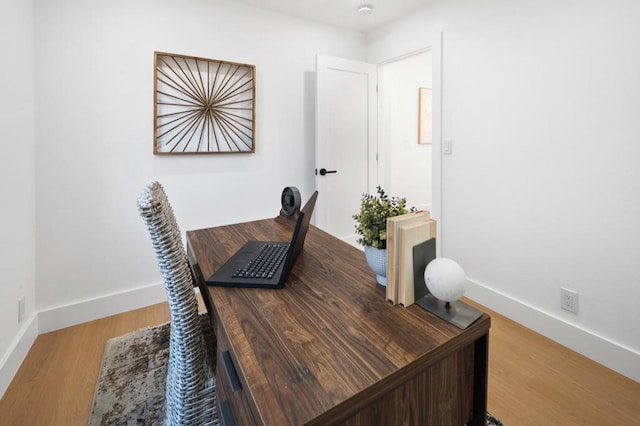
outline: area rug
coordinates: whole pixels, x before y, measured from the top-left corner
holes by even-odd
[[[89,423],[90,426],[105,425],[161,425],[164,417],[164,391],[169,353],[169,344],[170,324],[166,323],[158,326],[147,328],[110,340],[106,344],[101,368],[95,392],[93,407]],[[487,425],[492,426],[504,426],[501,422],[487,412]],[[201,314],[201,321],[207,322],[206,314]]]
[[[165,386],[169,352],[170,323],[166,323],[158,326],[147,328],[107,341],[95,393],[92,413],[88,425],[161,425],[164,418]]]

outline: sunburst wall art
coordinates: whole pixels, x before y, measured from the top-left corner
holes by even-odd
[[[236,153],[255,153],[255,66],[174,54],[155,52],[154,57],[155,72],[154,103],[154,154]]]

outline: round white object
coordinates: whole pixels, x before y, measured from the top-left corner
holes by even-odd
[[[424,273],[424,278],[427,286],[431,294],[438,299],[447,302],[457,301],[466,291],[468,281],[465,273],[461,266],[453,260],[448,258],[438,258],[431,261],[427,266]]]

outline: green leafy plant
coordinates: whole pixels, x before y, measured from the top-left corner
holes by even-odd
[[[389,197],[379,185],[377,188],[377,195],[363,194],[361,201],[360,211],[352,216],[356,221],[356,233],[360,236],[357,241],[359,244],[366,245],[381,249],[386,249],[387,227],[387,218],[405,214],[409,212],[406,207],[406,198]]]

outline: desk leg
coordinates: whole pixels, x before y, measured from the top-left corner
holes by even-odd
[[[488,334],[487,334],[476,340],[474,350],[474,368],[473,411],[473,418],[469,425],[475,426],[486,425],[487,397],[488,375]]]
[[[208,290],[208,287],[205,282],[202,273],[198,264],[196,263],[188,262],[192,273],[192,277],[194,282],[194,287],[198,287],[204,302],[207,312],[212,319],[213,317],[213,313],[212,304]],[[215,325],[212,321],[212,325],[215,331]]]

